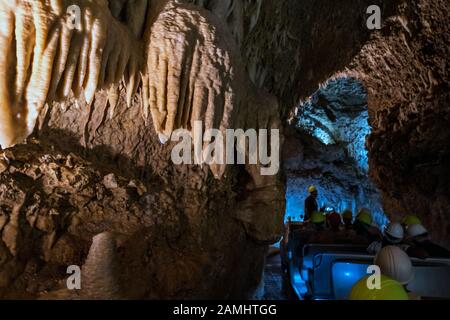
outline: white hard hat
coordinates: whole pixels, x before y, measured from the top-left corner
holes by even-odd
[[[389,240],[394,243],[398,243],[402,241],[404,236],[404,232],[403,228],[400,223],[396,222],[392,222],[394,223],[390,223],[385,230],[385,234],[388,235]]]
[[[374,263],[380,267],[381,273],[399,282],[404,285],[409,283],[413,279],[414,275],[413,267],[411,260],[407,254],[403,250],[396,246],[386,246],[377,254],[375,258]]]
[[[414,225],[410,225],[407,229],[407,236],[412,238],[413,237],[419,236],[428,233],[427,229],[421,224],[412,224]]]

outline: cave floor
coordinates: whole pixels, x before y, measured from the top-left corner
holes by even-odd
[[[283,284],[281,265],[281,258],[279,254],[276,254],[267,258],[266,263],[264,274],[264,300],[286,300],[288,299],[283,289]]]

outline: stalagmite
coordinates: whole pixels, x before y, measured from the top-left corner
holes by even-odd
[[[120,298],[120,288],[118,282],[118,264],[115,249],[116,251],[115,237],[110,233],[107,232],[94,236],[86,261],[82,268],[82,296],[86,298],[95,299],[116,299]]]

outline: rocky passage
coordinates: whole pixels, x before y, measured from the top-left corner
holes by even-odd
[[[436,241],[448,247],[450,201],[448,190],[450,186],[449,143],[450,100],[449,89],[449,48],[450,34],[448,29],[450,16],[448,5],[443,1],[418,1],[413,3],[407,2],[400,4],[396,15],[386,20],[385,33],[376,33],[349,65],[346,74],[352,74],[361,79],[368,91],[368,100],[370,120],[373,129],[368,141],[370,175],[383,192],[383,202],[385,210],[393,218],[411,213],[420,215]]]
[[[368,120],[367,92],[361,83],[354,79],[342,77],[328,81],[308,99],[300,104],[293,116],[289,121],[291,124],[286,131],[285,136],[284,157],[284,168],[287,178],[287,216],[291,216],[294,221],[304,212],[304,200],[308,195],[307,189],[311,184],[319,187],[319,206],[330,206],[341,212],[348,208],[357,213],[359,208],[370,208],[375,222],[382,229],[387,222],[381,203],[381,195],[368,176],[368,156],[365,147],[366,139],[371,131]]]
[[[449,177],[448,173],[449,127],[449,36],[449,7],[444,0],[423,1],[348,1],[344,4],[339,1],[267,1],[249,13],[246,9],[255,7],[258,2],[249,0],[242,5],[229,6],[234,9],[233,17],[242,16],[243,35],[240,47],[251,79],[256,84],[278,97],[282,108],[283,120],[290,118],[301,101],[312,95],[325,80],[343,76],[351,77],[361,82],[367,90],[369,120],[372,130],[367,146],[369,161],[369,174],[382,193],[384,211],[395,221],[408,213],[420,215],[436,241],[448,247],[449,217]],[[366,26],[366,9],[371,5],[379,5],[382,13],[382,30],[369,31]],[[203,1],[211,9],[219,1]]]
[[[18,145],[15,149],[1,152],[0,197],[0,229],[1,233],[0,250],[0,295],[4,298],[133,298],[242,297],[242,292],[249,292],[258,286],[262,270],[265,247],[248,242],[244,230],[230,213],[230,202],[224,193],[220,203],[208,204],[211,208],[216,207],[216,214],[210,215],[180,211],[169,185],[157,178],[143,181],[112,173],[71,153],[59,152],[36,141],[31,141],[26,145]],[[66,289],[67,269],[70,265],[83,266],[82,291],[70,291]],[[243,252],[254,261],[250,264],[240,263]],[[229,274],[229,268],[235,269],[238,273]]]

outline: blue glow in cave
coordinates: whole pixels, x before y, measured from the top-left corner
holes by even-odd
[[[314,136],[327,145],[335,143],[334,142],[334,141],[330,135],[322,129],[320,128],[315,128],[312,132],[313,136]]]
[[[368,155],[365,146],[365,138],[370,134],[371,130],[368,120],[367,93],[363,85],[358,80],[350,78],[338,78],[327,82],[326,85],[319,89],[310,99],[299,106],[300,112],[297,118],[297,127],[309,133],[326,145],[335,144],[339,143],[343,145],[350,158],[352,158],[362,170],[368,171]]]
[[[339,213],[348,208],[352,210],[354,215],[361,207],[367,207],[372,211],[375,224],[382,228],[388,221],[382,210],[380,193],[371,182],[368,176],[368,153],[365,147],[366,137],[370,134],[371,130],[368,119],[367,93],[362,83],[355,79],[342,77],[329,81],[307,100],[298,107],[298,113],[294,121],[297,129],[305,134],[315,138],[323,144],[311,154],[304,154],[291,164],[287,170],[288,174],[286,198],[286,219],[291,218],[298,221],[304,213],[304,200],[308,196],[307,189],[310,184],[318,187],[319,193],[318,201],[319,207],[326,206],[333,206]],[[303,176],[301,172],[313,172],[308,176]],[[293,178],[288,177],[290,168],[293,172]]]

